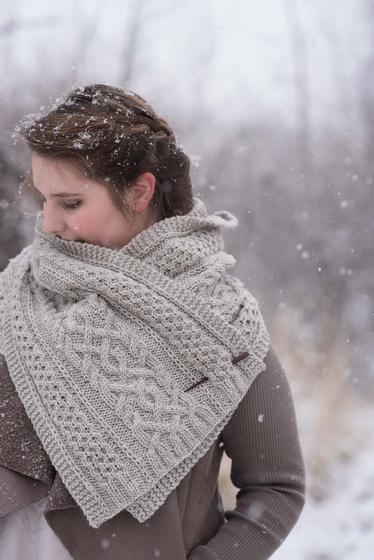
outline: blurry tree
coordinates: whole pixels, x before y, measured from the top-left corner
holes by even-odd
[[[120,58],[120,62],[119,83],[128,88],[132,81],[136,70],[135,66],[136,58],[139,48],[139,40],[143,23],[143,14],[146,4],[146,0],[141,1],[133,0],[131,4],[130,8],[127,12],[127,16],[125,20],[124,37],[124,46]]]
[[[19,232],[19,212],[12,206],[11,201],[14,200],[14,193],[20,180],[21,172],[14,163],[10,160],[9,155],[0,151],[0,272],[7,264],[9,259],[17,254],[22,248],[25,242],[23,235]]]
[[[310,195],[310,190],[313,184],[312,139],[310,115],[310,87],[308,57],[308,52],[305,32],[302,26],[299,10],[299,4],[297,0],[283,0],[285,19],[288,25],[290,45],[290,51],[292,55],[294,68],[293,69],[296,115],[296,126],[297,132],[295,139],[298,155],[300,174],[304,178],[303,182],[305,190],[305,201],[308,202]]]
[[[15,209],[13,204],[15,201],[18,188],[22,175],[22,170],[12,156],[9,146],[9,138],[4,135],[10,133],[9,126],[15,110],[14,106],[8,108],[8,111],[3,111],[1,119],[2,121],[0,141],[0,270],[4,269],[10,258],[16,255],[21,250],[25,243],[24,229],[20,223],[21,214]],[[11,36],[16,36],[18,33],[37,29],[46,25],[50,25],[55,22],[55,18],[51,16],[34,18],[25,18],[14,16],[0,25],[0,41]],[[15,98],[12,102],[16,102]]]
[[[373,28],[374,22],[374,6],[372,0],[367,0],[365,14],[369,32],[369,47],[367,57],[362,69],[362,73],[360,82],[361,100],[365,146],[363,152],[365,154],[368,173],[367,174],[368,183],[373,191],[374,179],[374,90],[374,32]]]

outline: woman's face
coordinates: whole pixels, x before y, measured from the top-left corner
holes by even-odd
[[[52,233],[65,240],[81,241],[114,249],[119,249],[129,242],[138,233],[156,221],[150,214],[149,202],[152,197],[154,189],[154,178],[152,174],[146,172],[137,180],[138,184],[131,189],[132,207],[136,209],[136,217],[134,223],[121,212],[112,199],[106,187],[100,183],[86,177],[73,165],[69,162],[37,155],[33,153],[31,161],[33,181],[35,187],[43,198],[43,229],[48,233]],[[125,199],[129,203],[130,196]]]

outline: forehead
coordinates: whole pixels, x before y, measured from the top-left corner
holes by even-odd
[[[33,182],[36,188],[40,190],[45,189],[52,192],[62,187],[66,190],[70,191],[85,190],[89,187],[92,187],[92,183],[78,168],[78,166],[67,160],[52,158],[38,155],[33,153],[31,157],[31,166]]]

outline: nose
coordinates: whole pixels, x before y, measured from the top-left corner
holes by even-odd
[[[64,224],[61,218],[55,213],[49,210],[43,209],[43,230],[47,233],[58,235],[62,233],[64,229]]]

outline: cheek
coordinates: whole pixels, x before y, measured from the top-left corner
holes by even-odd
[[[74,217],[74,224],[76,231],[80,231],[81,234],[91,238],[100,236],[103,232],[107,232],[117,228],[119,222],[123,222],[123,218],[113,206],[113,205],[104,200],[102,204],[98,204],[94,206],[88,206],[79,210],[77,216]]]
[[[83,236],[91,236],[98,228],[100,220],[100,213],[94,214],[91,209],[87,208],[83,209],[77,209],[71,217],[71,222],[70,222],[72,229]]]

